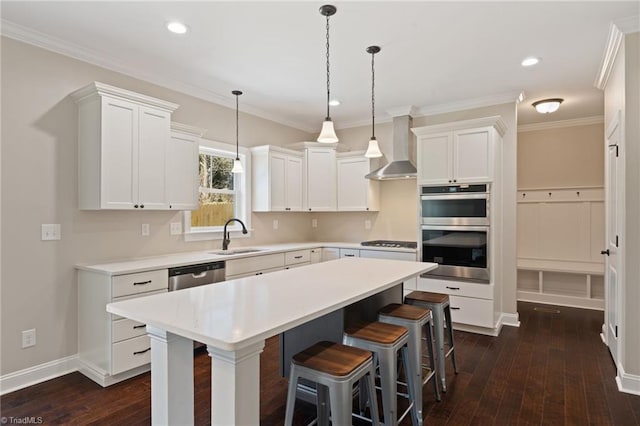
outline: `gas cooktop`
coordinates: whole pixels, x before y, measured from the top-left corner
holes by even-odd
[[[405,241],[383,240],[374,240],[370,241],[361,242],[362,247],[363,246],[385,247],[392,248],[406,248],[417,249],[417,243],[412,241]]]

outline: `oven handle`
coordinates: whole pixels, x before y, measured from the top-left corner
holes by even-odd
[[[488,232],[490,228],[489,226],[449,226],[427,225],[422,225],[421,228],[423,230],[431,230],[454,231],[471,231]]]
[[[432,195],[426,195],[424,194],[420,196],[423,201],[438,200],[445,200],[468,199],[484,199],[489,200],[489,193],[466,193],[462,194],[458,194]]]

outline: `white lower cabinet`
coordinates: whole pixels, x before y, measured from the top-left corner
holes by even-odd
[[[323,262],[338,259],[340,258],[340,249],[338,248],[324,247],[326,248],[322,248],[322,257],[321,257]]]
[[[322,261],[322,248],[314,248],[310,250],[310,263],[318,263]]]
[[[166,292],[168,291],[168,269],[162,269],[138,273],[114,275],[82,270],[78,271],[78,356],[81,373],[103,386],[108,386],[149,370],[150,356],[150,341],[146,333],[146,325],[135,321],[107,313],[105,306],[109,303]]]
[[[420,277],[417,281],[417,290],[438,293],[442,293],[450,295],[450,304],[452,319],[453,323],[493,329],[495,326],[495,315],[494,296],[495,286],[492,284],[483,284],[440,279],[424,278]]]
[[[226,262],[226,280],[229,280],[254,275],[258,275],[283,269],[285,265],[285,253],[277,253],[275,254],[271,254],[255,256],[245,258],[228,260]]]
[[[339,251],[339,256],[340,258],[347,257],[360,257],[360,250],[356,249],[352,249],[340,248]]]

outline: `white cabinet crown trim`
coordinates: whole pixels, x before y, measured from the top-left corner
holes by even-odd
[[[507,127],[501,116],[492,116],[480,118],[446,123],[419,127],[411,128],[412,132],[417,136],[430,135],[436,133],[475,128],[491,126],[496,129],[500,136],[504,136],[507,129]]]
[[[82,103],[91,99],[96,95],[103,96],[108,96],[115,97],[165,110],[169,112],[176,110],[180,105],[173,103],[134,92],[112,86],[98,82],[94,82],[74,92],[70,95],[75,101],[77,103]]]

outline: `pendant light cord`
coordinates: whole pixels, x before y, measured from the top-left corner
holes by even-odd
[[[375,53],[372,53],[371,59],[371,63],[372,81],[371,87],[372,113],[372,139],[375,139],[375,72],[374,61]]]
[[[236,160],[239,160],[239,101],[238,94],[236,94]]]
[[[330,58],[329,51],[330,46],[329,39],[329,30],[330,26],[329,23],[329,16],[326,16],[326,61],[327,83],[327,120],[331,119],[330,118],[330,104],[329,106],[330,98],[330,63],[329,56]]]

